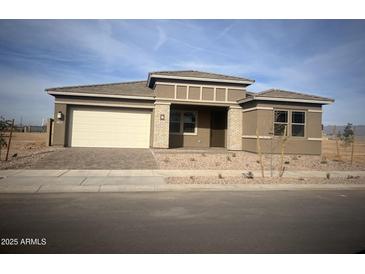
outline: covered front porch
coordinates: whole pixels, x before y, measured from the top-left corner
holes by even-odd
[[[242,150],[242,109],[239,105],[233,104],[188,104],[159,101],[156,101],[153,113],[152,126],[153,130],[151,148],[194,148],[225,148],[228,150]]]
[[[172,104],[170,107],[169,132],[169,148],[227,148],[227,118],[228,108],[220,106],[204,106],[190,105]]]

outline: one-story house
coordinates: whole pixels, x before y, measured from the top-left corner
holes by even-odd
[[[53,145],[75,147],[167,148],[176,148],[180,147],[197,148],[223,147],[229,150],[240,150],[257,152],[257,138],[263,153],[278,153],[285,134],[285,153],[317,155],[321,153],[322,123],[322,106],[334,102],[333,99],[307,94],[276,89],[272,89],[257,93],[247,91],[247,87],[255,82],[247,78],[196,71],[160,71],[148,73],[148,80],[119,83],[62,87],[46,89],[47,93],[55,97]]]

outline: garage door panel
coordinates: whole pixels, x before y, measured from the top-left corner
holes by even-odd
[[[151,112],[144,110],[112,109],[100,109],[96,108],[88,109],[73,107],[70,112],[70,126],[69,145],[75,147],[119,147],[142,148],[148,148],[150,143],[150,126]]]

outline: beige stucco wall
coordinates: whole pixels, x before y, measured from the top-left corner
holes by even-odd
[[[246,92],[245,90],[229,89],[228,90],[228,101],[235,101],[246,98]]]
[[[322,113],[314,112],[307,112],[307,118],[310,123],[308,127],[307,128],[307,134],[308,138],[321,138],[322,136]]]
[[[227,100],[225,99],[226,95],[226,89],[220,88],[216,88],[216,101],[223,101]]]
[[[193,87],[189,87],[188,98],[188,99],[195,100],[199,100],[200,98],[200,89],[199,87],[191,86]]]
[[[238,86],[234,87],[230,85],[216,84],[202,82],[172,81],[169,82],[160,82],[155,84],[155,91],[157,99],[172,99],[172,102],[174,99],[181,100],[192,101],[197,102],[201,101],[203,105],[206,101],[215,102],[223,102],[232,103],[236,104],[236,100],[243,99],[246,97],[246,92],[245,87],[240,87]]]
[[[211,88],[203,87],[202,92],[202,100],[204,100],[213,101],[214,99],[214,88]]]
[[[157,98],[174,98],[175,94],[175,86],[173,85],[161,85],[157,84],[155,88],[156,99]]]
[[[242,109],[254,108],[252,107],[265,108],[270,108],[288,110],[300,110],[305,112],[306,114],[305,137],[296,137],[288,136],[285,146],[285,153],[292,154],[302,154],[319,155],[321,152],[321,140],[311,140],[308,138],[321,138],[322,134],[321,125],[322,110],[321,106],[310,104],[280,103],[251,103],[248,107],[246,106]],[[274,137],[271,144],[271,134],[273,130],[273,110],[263,109],[258,109],[242,113],[243,118],[242,125],[242,146],[245,151],[257,152],[256,132],[255,128],[256,126],[261,137],[260,142],[263,153],[270,153],[272,143],[272,149],[273,153],[280,153],[281,143],[281,137]],[[290,134],[291,132],[290,122],[288,130]],[[289,115],[289,121],[291,120],[290,113]]]
[[[83,105],[91,106],[96,105],[94,106],[115,107],[129,107],[136,108],[134,107],[145,108],[154,108],[154,101],[152,100],[129,99],[109,98],[86,97],[80,96],[71,96],[73,97],[65,96],[58,96],[54,99],[56,103],[64,104]]]
[[[177,99],[186,99],[187,97],[187,87],[185,86],[177,86]]]
[[[66,144],[67,122],[67,105],[65,104],[56,103],[55,105],[54,118],[54,124],[53,141],[53,145],[56,146],[64,146],[68,144]],[[57,117],[57,113],[60,111],[63,115],[63,119],[61,120],[60,121]]]
[[[285,154],[293,154],[314,155],[320,155],[321,149],[321,141],[302,140],[298,140],[288,138],[287,142],[285,144]],[[256,139],[244,139],[243,137],[242,142],[243,150],[246,151],[257,153],[257,148],[256,150],[257,144]],[[270,153],[271,149],[271,139],[260,139],[260,143],[262,151],[262,153]],[[281,153],[281,143],[280,138],[274,138],[272,142],[273,154],[277,154]]]
[[[169,142],[171,148],[178,147],[195,147],[206,148],[210,146],[210,110],[202,109],[196,110],[198,109],[182,107],[177,106],[177,109],[185,110],[190,111],[197,111],[197,135],[184,135],[170,134],[170,144]]]

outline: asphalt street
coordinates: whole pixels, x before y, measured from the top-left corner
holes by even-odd
[[[0,234],[1,238],[0,253],[365,253],[365,190],[298,190],[291,191],[192,192],[104,193],[32,194],[0,194]]]

